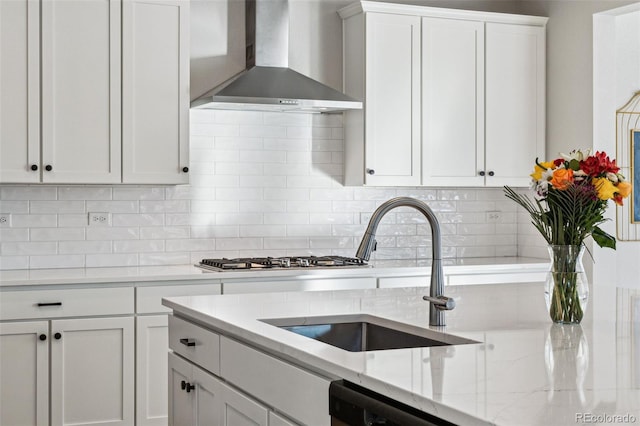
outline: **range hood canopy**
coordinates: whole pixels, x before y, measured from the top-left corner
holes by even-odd
[[[246,56],[246,70],[190,103],[192,108],[205,109],[225,109],[302,112],[337,112],[352,109],[362,109],[362,103],[338,91],[289,68],[288,61],[289,21],[288,0],[245,0]]]

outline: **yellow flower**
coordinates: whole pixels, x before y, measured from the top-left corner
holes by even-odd
[[[542,174],[548,169],[550,169],[554,167],[554,162],[550,161],[552,162],[543,162],[535,165],[534,170],[534,174],[533,172],[530,176],[536,181],[538,181],[542,178]]]
[[[621,181],[623,182],[619,182],[617,186],[616,185],[617,191],[621,197],[625,198],[629,196],[631,192],[631,184],[625,181]]]
[[[615,193],[618,192],[618,188],[615,187],[611,181],[604,177],[599,178],[594,178],[593,181],[594,186],[597,192],[598,198],[602,200],[607,200],[613,198]]]

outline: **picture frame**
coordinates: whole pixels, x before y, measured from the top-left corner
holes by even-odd
[[[632,192],[628,198],[624,200],[624,206],[616,206],[616,238],[621,241],[640,241],[640,91],[636,91],[627,103],[616,111],[616,156],[617,164],[620,168],[620,172],[632,185]]]

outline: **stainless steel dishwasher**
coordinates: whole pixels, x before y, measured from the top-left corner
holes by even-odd
[[[431,415],[349,382],[341,380],[331,382],[329,390],[329,410],[331,418],[331,426],[375,426],[379,425],[394,426],[455,426],[454,424]]]

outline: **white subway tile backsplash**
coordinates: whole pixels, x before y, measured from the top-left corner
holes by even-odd
[[[85,254],[108,253],[113,252],[113,246],[111,241],[63,241],[59,243],[59,254]]]
[[[29,268],[34,269],[66,268],[76,268],[85,267],[85,255],[64,254],[62,255],[30,256],[29,259]]]
[[[57,187],[53,186],[38,186],[34,185],[32,186],[4,186],[0,187],[0,200],[57,200]]]
[[[114,227],[124,227],[147,226],[160,226],[164,225],[164,214],[112,214],[112,223]]]
[[[343,186],[344,147],[342,115],[291,114],[263,112],[193,110],[191,114],[191,160],[189,185],[167,186],[0,185],[0,211],[12,214],[12,226],[0,229],[0,269],[188,264],[206,257],[232,257],[258,255],[334,254],[352,256],[374,209],[389,198],[407,196],[427,201],[441,221],[444,258],[522,254],[547,256],[543,245],[528,226],[529,219],[504,197],[501,188],[387,188]],[[380,224],[377,234],[379,248],[373,257],[409,259],[430,257],[430,227],[421,214],[407,207],[388,214]],[[100,227],[89,226],[87,212],[107,212],[112,214],[112,226]],[[501,216],[497,223],[487,221],[486,211],[500,211]]]
[[[142,212],[139,208],[139,204],[146,201],[137,201],[130,200],[126,201],[86,201],[86,208],[87,212],[97,212],[120,213],[135,213]]]
[[[6,212],[10,212],[13,214],[29,214],[29,201],[23,200],[25,201],[16,201],[0,200],[0,212],[4,213]]]
[[[14,229],[6,228],[0,228],[0,242],[29,241],[29,228],[12,228]]]
[[[0,245],[0,254],[5,255],[34,255],[53,254],[57,254],[57,242],[2,242]]]
[[[86,254],[86,267],[118,267],[135,266],[139,264],[138,259],[138,254]]]
[[[128,187],[125,186],[121,187],[113,187],[113,200],[160,200],[164,199],[164,188],[134,187]]]
[[[16,214],[12,216],[12,227],[17,228],[53,228],[57,226],[57,222],[58,216],[54,214],[30,214],[26,215],[20,214]]]
[[[52,214],[75,213],[81,213],[86,212],[85,207],[85,201],[30,201],[30,213],[35,214]]]
[[[86,229],[86,238],[88,241],[95,240],[103,240],[105,241],[131,239],[139,239],[140,235],[139,228],[135,227],[90,227]]]
[[[85,240],[85,228],[65,228],[61,227],[59,228],[35,228],[30,231],[30,241],[80,241]]]
[[[58,187],[58,200],[111,200],[113,189],[109,187],[79,187],[76,186],[72,187]]]

